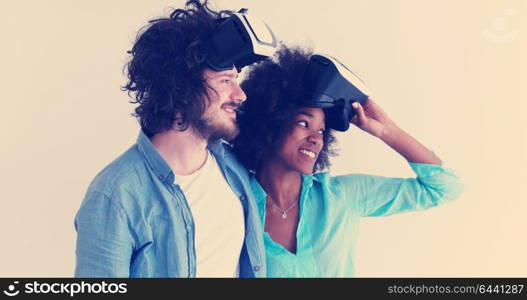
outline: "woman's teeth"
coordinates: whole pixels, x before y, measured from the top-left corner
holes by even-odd
[[[312,158],[315,158],[315,153],[311,151],[304,149],[300,149],[299,151],[303,154],[304,154]]]

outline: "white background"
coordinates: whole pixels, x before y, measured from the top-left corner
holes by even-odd
[[[517,0],[495,1],[473,0],[453,1],[418,0],[286,1],[223,0],[214,2],[216,9],[249,8],[252,13],[267,21],[280,38],[288,43],[314,47],[316,51],[332,54],[365,79],[374,92],[373,96],[400,126],[434,151],[465,180],[466,191],[458,201],[431,210],[383,218],[362,220],[357,257],[357,276],[372,277],[484,277],[527,276],[527,243],[525,239],[527,202],[526,166],[527,60],[526,33],[527,1]],[[0,125],[0,201],[0,277],[71,277],[74,269],[75,234],[73,220],[90,180],[107,164],[134,143],[138,130],[127,95],[119,90],[126,81],[122,71],[137,31],[152,18],[168,15],[170,7],[182,7],[182,1],[77,1],[58,0],[54,1],[2,1],[0,5],[0,82],[2,99]],[[354,129],[339,136],[340,156],[333,160],[333,175],[356,172],[391,176],[414,176],[404,160],[380,141]]]

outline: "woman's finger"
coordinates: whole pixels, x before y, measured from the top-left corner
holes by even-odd
[[[359,124],[364,124],[366,121],[366,117],[363,108],[360,104],[359,102],[354,102],[352,105],[355,110],[356,114],[358,117]]]
[[[351,119],[351,123],[357,126],[359,125],[358,120],[358,116],[356,113]]]

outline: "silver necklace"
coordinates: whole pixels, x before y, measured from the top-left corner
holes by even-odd
[[[295,202],[288,207],[289,208],[283,209],[279,207],[280,206],[275,205],[271,199],[271,197],[267,196],[268,200],[269,203],[276,208],[282,212],[282,218],[285,219],[287,218],[287,212],[296,206],[298,202],[298,199],[294,201]]]

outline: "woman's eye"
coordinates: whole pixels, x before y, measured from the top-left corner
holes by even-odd
[[[307,128],[308,127],[308,123],[305,121],[297,121],[297,125],[299,125],[299,126]]]
[[[321,135],[323,135],[325,131],[325,130],[326,129],[322,129],[317,132]]]

